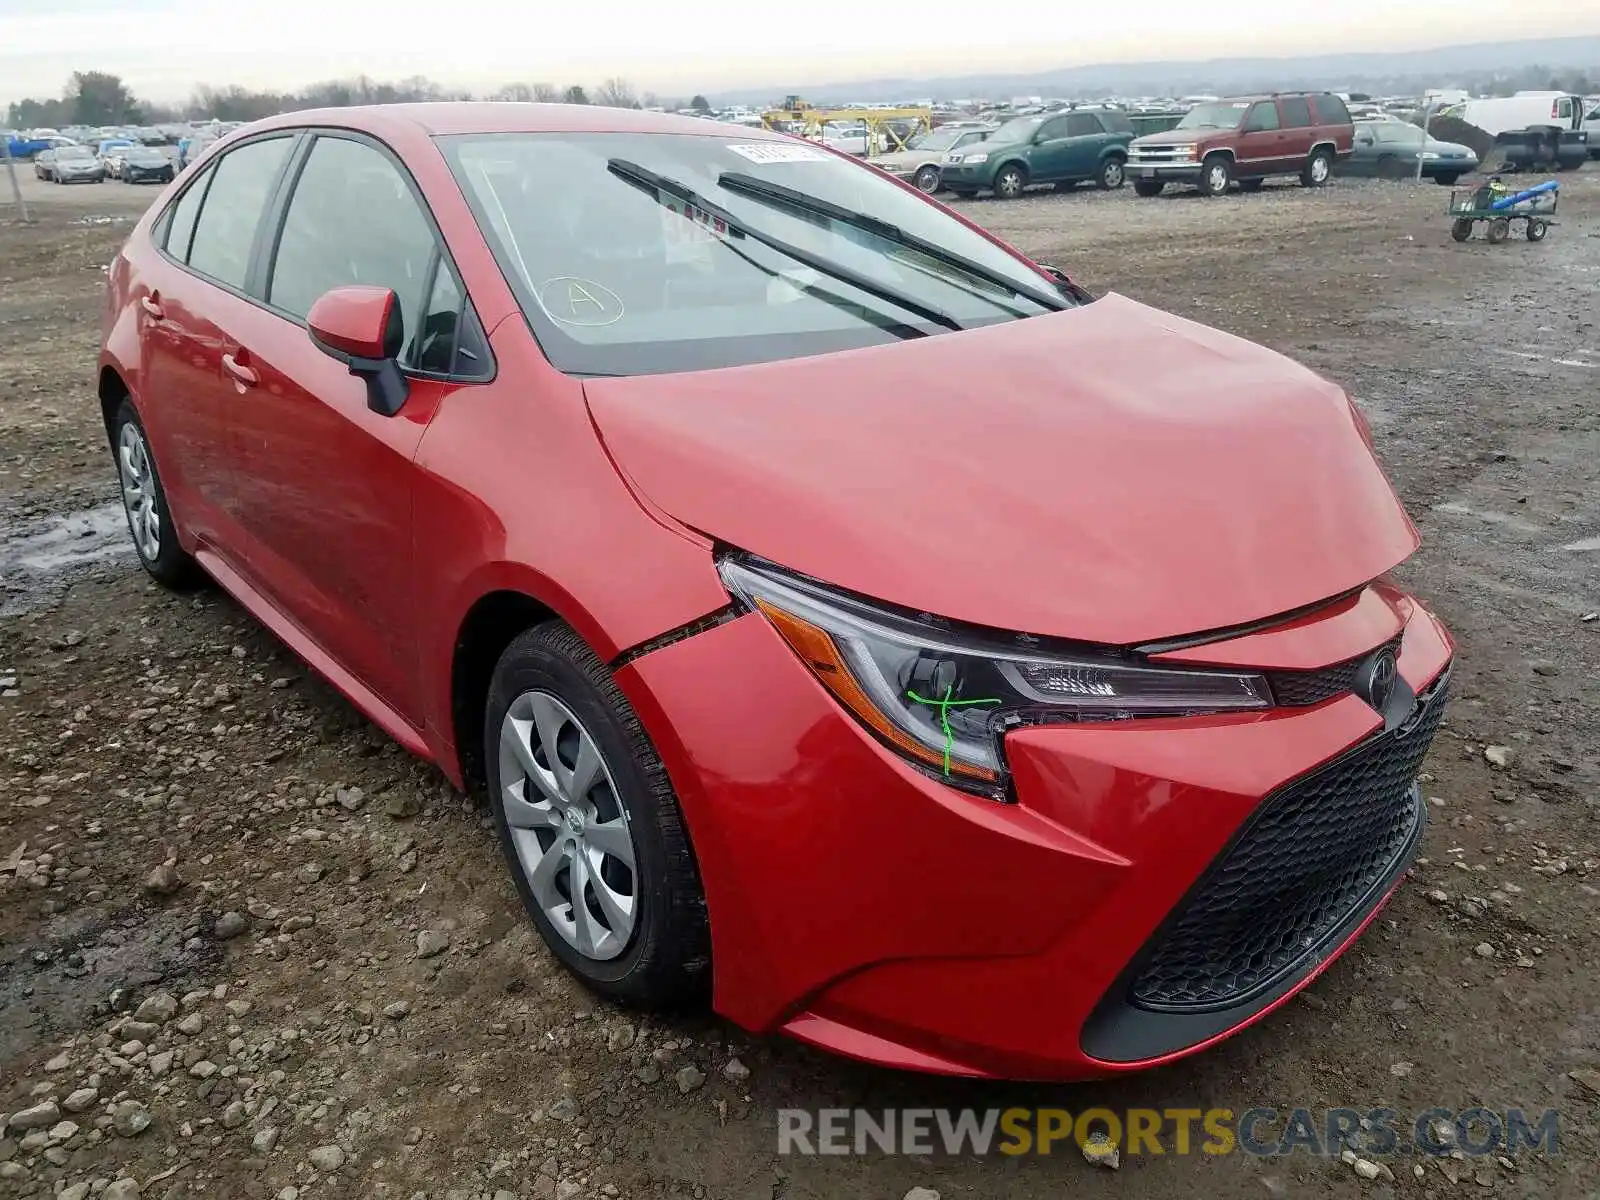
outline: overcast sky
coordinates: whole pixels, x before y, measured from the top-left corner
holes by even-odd
[[[1036,69],[1095,62],[1417,48],[1481,40],[1600,32],[1600,0],[1527,0],[1508,7],[1502,0],[1142,0],[1138,3],[1084,5],[1065,0],[1008,0],[1004,5],[831,0],[467,0],[0,0],[0,104],[29,95],[58,95],[74,68],[120,73],[139,95],[159,101],[181,100],[197,82],[283,88],[363,73],[388,80],[418,73],[448,85],[484,88],[510,81],[580,82],[588,86],[615,74],[643,89],[676,96],[736,87],[798,85],[902,75]]]

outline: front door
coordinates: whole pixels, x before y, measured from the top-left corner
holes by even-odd
[[[314,139],[284,213],[281,234],[261,284],[265,302],[237,331],[238,397],[231,444],[235,478],[235,513],[251,551],[241,567],[308,636],[410,722],[419,722],[412,574],[412,480],[417,447],[448,384],[413,378],[407,404],[392,418],[369,410],[365,383],[312,344],[302,322],[314,302],[333,287],[356,284],[391,288],[399,297],[409,347],[419,326],[436,257],[436,239],[406,176],[379,147],[354,137],[328,133]]]
[[[1283,161],[1281,146],[1283,137],[1276,102],[1271,100],[1263,100],[1253,105],[1242,127],[1236,155],[1237,173],[1240,177],[1258,176],[1271,173],[1281,168]]]
[[[1072,146],[1068,133],[1068,118],[1064,114],[1046,119],[1036,133],[1029,157],[1030,179],[1038,183],[1055,182],[1071,177]]]

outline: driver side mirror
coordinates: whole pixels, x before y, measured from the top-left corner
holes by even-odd
[[[350,374],[366,380],[368,408],[381,415],[393,416],[402,408],[408,395],[408,383],[397,362],[403,348],[404,328],[399,298],[392,289],[353,285],[330,289],[313,304],[307,316],[308,334],[314,346],[348,367]]]

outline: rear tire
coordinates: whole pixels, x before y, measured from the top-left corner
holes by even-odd
[[[196,561],[182,548],[145,429],[131,400],[124,399],[112,423],[111,439],[125,511],[134,547],[145,571],[159,583],[176,591],[190,590],[202,584],[206,577]]]
[[[1205,159],[1203,166],[1199,189],[1202,194],[1209,197],[1218,197],[1227,194],[1234,177],[1233,164],[1226,155],[1214,154]]]
[[[1548,231],[1548,223],[1538,219],[1531,219],[1526,222],[1526,239],[1530,242],[1540,242],[1544,239]]]
[[[1161,195],[1166,185],[1159,180],[1150,180],[1138,179],[1133,182],[1136,195],[1142,198],[1153,198]]]
[[[589,987],[611,999],[640,1007],[661,1008],[704,1003],[710,983],[710,938],[704,895],[684,822],[664,766],[609,670],[569,626],[554,620],[524,631],[503,652],[490,683],[484,733],[490,803],[501,844],[523,903],[553,954]],[[588,784],[573,785],[585,762],[591,763]]]
[[[1489,243],[1498,244],[1503,242],[1509,237],[1510,225],[1508,218],[1494,218],[1489,223],[1486,236]]]
[[[1452,238],[1457,242],[1466,242],[1472,236],[1474,225],[1472,219],[1458,218],[1452,223]]]
[[[1326,148],[1320,148],[1313,151],[1306,163],[1301,174],[1301,185],[1310,188],[1324,187],[1332,176],[1333,156]]]

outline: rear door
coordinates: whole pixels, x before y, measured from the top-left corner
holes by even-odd
[[[142,375],[137,384],[165,486],[187,532],[211,544],[226,543],[233,496],[227,449],[228,430],[237,401],[223,374],[223,358],[240,318],[251,307],[242,292],[264,213],[295,138],[280,133],[241,144],[204,166],[163,214],[152,231],[158,251],[138,284]]]
[[[1236,174],[1240,177],[1260,176],[1280,170],[1284,158],[1281,149],[1282,130],[1277,105],[1274,100],[1263,100],[1253,104],[1241,128],[1236,155]]]
[[[1067,118],[1069,178],[1091,178],[1098,172],[1101,156],[1110,138],[1097,114],[1085,112],[1073,112]]]
[[[1309,98],[1304,96],[1280,97],[1278,104],[1281,128],[1280,149],[1280,166],[1286,167],[1305,163],[1317,139],[1317,132]]]
[[[413,460],[422,437],[442,398],[460,386],[458,378],[487,370],[488,350],[479,343],[475,359],[458,354],[466,337],[482,340],[453,267],[410,175],[383,146],[359,135],[328,130],[307,139],[279,209],[275,243],[264,247],[256,293],[261,301],[237,327],[237,359],[247,366],[251,378],[238,386],[231,445],[236,481],[234,511],[250,551],[241,568],[313,641],[411,723],[420,724],[412,577]],[[365,383],[311,343],[303,322],[313,303],[330,289],[356,283],[395,290],[404,321],[409,396],[397,416],[383,416],[368,409]]]

